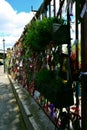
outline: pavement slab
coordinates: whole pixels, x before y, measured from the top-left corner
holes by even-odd
[[[11,85],[7,76],[7,74],[3,73],[3,66],[0,66],[0,130],[26,130],[23,120],[21,116],[20,111],[15,98],[13,91],[11,87]]]

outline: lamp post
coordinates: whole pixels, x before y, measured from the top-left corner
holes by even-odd
[[[4,74],[5,72],[5,39],[1,40],[3,41],[3,58],[4,70]]]

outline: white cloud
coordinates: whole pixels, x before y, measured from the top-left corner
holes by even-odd
[[[0,0],[0,49],[3,49],[3,45],[2,41],[4,37],[6,45],[6,48],[11,47],[13,46],[16,41],[20,38],[21,33],[22,33],[24,28],[27,23],[29,23],[29,22],[32,18],[34,14],[33,13],[33,12],[26,13],[26,12],[17,13],[17,11],[13,9],[9,3],[4,0]]]

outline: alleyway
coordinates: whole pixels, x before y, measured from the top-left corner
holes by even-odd
[[[0,66],[0,130],[26,130],[24,124],[23,120],[20,113],[18,106],[16,102],[16,100],[13,93],[10,83],[6,74],[3,73],[3,66]]]

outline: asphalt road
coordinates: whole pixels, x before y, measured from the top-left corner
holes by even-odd
[[[4,66],[0,66],[0,130],[26,130],[21,114],[19,110],[19,108],[16,101],[15,97],[12,90],[11,85],[6,74],[2,73],[4,72],[3,67]]]

